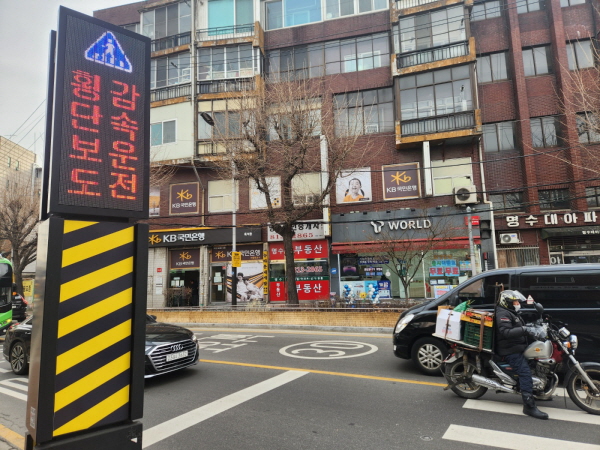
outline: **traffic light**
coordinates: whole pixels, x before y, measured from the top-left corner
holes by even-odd
[[[491,237],[492,230],[491,229],[491,220],[480,220],[479,229],[480,227],[480,238],[483,239],[490,239]]]

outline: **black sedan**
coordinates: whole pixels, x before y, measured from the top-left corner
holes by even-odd
[[[156,322],[155,317],[147,315],[146,325],[145,360],[145,377],[148,378],[188,367],[197,363],[199,355],[197,339],[191,330],[175,325]],[[10,363],[14,374],[25,375],[29,369],[29,358],[32,322],[33,316],[29,316],[24,322],[14,325],[7,331],[3,347],[4,356]]]

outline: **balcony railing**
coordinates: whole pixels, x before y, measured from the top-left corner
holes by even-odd
[[[219,27],[197,30],[197,39],[200,41],[227,39],[239,37],[248,37],[254,35],[254,23],[250,24],[240,25],[235,26]]]
[[[154,40],[151,43],[151,51],[153,52],[167,49],[176,47],[181,45],[190,44],[191,42],[191,32],[188,32],[166,37]]]
[[[151,90],[151,102],[159,101],[164,100],[191,95],[191,84],[186,84],[171,86],[164,87]]]
[[[404,53],[397,56],[397,68],[400,69],[417,65],[468,55],[469,53],[469,44],[467,40],[459,43],[452,44],[442,47],[420,50],[408,53]]]
[[[225,147],[214,142],[208,142],[198,142],[197,151],[197,155],[221,155],[226,154]]]
[[[209,94],[229,92],[237,92],[253,90],[255,89],[255,78],[249,78],[247,79],[235,79],[229,80],[207,81],[198,82],[198,92],[201,94]]]
[[[400,0],[396,2],[396,8],[399,10],[424,5],[426,4],[435,2],[441,0]]]
[[[436,133],[447,131],[467,129],[476,127],[474,111],[468,111],[454,114],[439,116],[422,118],[411,120],[403,120],[401,123],[401,136],[421,135]]]

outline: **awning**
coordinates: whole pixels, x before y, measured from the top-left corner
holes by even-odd
[[[360,254],[369,253],[382,253],[389,252],[392,244],[388,241],[384,242],[378,241],[372,241],[368,242],[354,242],[332,243],[332,254],[356,253]],[[469,242],[468,238],[458,238],[454,239],[449,239],[441,240],[435,244],[434,250],[457,249],[469,249]],[[422,242],[424,248],[430,249],[430,242],[425,239],[421,240],[413,240],[414,247],[410,251],[418,251],[419,242]],[[474,244],[480,244],[480,238],[475,238]]]
[[[600,226],[585,226],[581,227],[568,227],[546,228],[541,229],[541,235],[542,239],[545,239],[553,237],[571,236],[594,235],[600,235]]]

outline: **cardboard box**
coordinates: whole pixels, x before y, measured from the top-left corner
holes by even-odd
[[[449,309],[443,309],[438,311],[435,334],[448,339],[457,340],[461,340],[461,312],[455,312]]]

